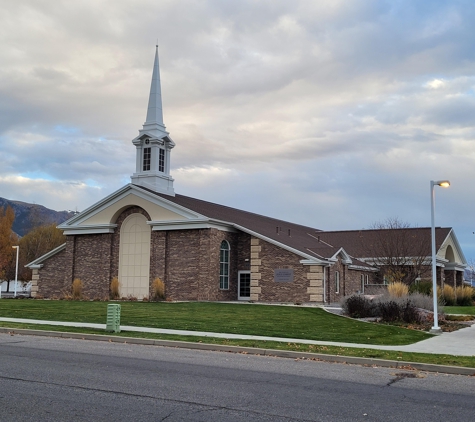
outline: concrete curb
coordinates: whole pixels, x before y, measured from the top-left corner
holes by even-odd
[[[357,357],[352,357],[336,355],[268,349],[213,344],[188,342],[168,340],[159,340],[130,337],[121,337],[108,335],[75,333],[54,331],[48,331],[25,329],[13,329],[0,327],[0,333],[39,336],[88,340],[132,344],[180,348],[245,354],[297,359],[305,359],[329,362],[353,364],[368,366],[376,366],[408,370],[409,369],[431,372],[459,375],[475,376],[475,368],[440,365],[421,363]]]

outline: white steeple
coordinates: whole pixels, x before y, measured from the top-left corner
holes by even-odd
[[[160,78],[158,54],[158,46],[157,44],[152,77],[146,120],[143,125],[143,129],[139,130],[139,135],[132,141],[136,148],[136,172],[130,177],[133,184],[146,187],[158,192],[174,196],[173,179],[170,175],[170,153],[175,144],[170,137],[164,125],[163,120]]]

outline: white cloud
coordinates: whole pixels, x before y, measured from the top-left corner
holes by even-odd
[[[446,84],[444,80],[438,79],[434,79],[426,83],[426,86],[433,89],[436,89],[444,87]]]
[[[135,167],[135,151],[131,142],[144,122],[155,40],[159,39],[165,123],[177,145],[172,152],[172,174],[177,192],[327,229],[370,227],[372,222],[396,215],[417,225],[428,225],[428,184],[431,179],[450,178],[452,188],[438,196],[438,224],[453,226],[469,257],[475,255],[471,234],[475,144],[475,57],[473,53],[475,7],[465,2],[359,1],[257,1],[225,2],[214,0],[139,1],[85,0],[80,2],[27,0],[2,6],[0,63],[0,196],[38,203],[57,209],[83,209],[127,182]]]

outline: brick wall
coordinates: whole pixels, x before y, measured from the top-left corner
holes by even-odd
[[[306,303],[312,301],[323,302],[323,268],[320,266],[307,266],[300,263],[302,257],[278,247],[272,244],[253,237],[251,240],[251,300],[266,302],[283,302]],[[274,269],[292,269],[294,274],[293,282],[278,282],[274,281]]]
[[[52,296],[60,297],[64,292],[71,293],[72,280],[66,276],[69,271],[65,271],[70,261],[67,248],[56,254],[43,263],[43,267],[38,270],[37,289],[37,295],[47,298],[54,297]]]
[[[238,271],[248,269],[249,252],[245,252],[250,242],[250,235],[226,232],[215,229],[200,229],[198,230],[182,230],[170,231],[165,235],[167,247],[166,258],[166,272],[164,278],[167,296],[174,300],[203,300],[218,301],[237,300]],[[229,290],[219,290],[219,266],[220,248],[222,240],[228,240],[230,247],[230,267]],[[153,254],[161,255],[158,245]]]
[[[241,232],[227,232],[212,228],[191,230],[151,231],[150,284],[157,276],[164,282],[166,297],[175,300],[204,300],[217,301],[238,300],[238,271],[251,271],[251,299],[266,302],[323,302],[323,266],[307,266],[300,263],[301,257],[295,254]],[[111,278],[118,276],[120,237],[120,229],[125,218],[134,213],[139,213],[149,217],[145,211],[138,207],[130,207],[122,212],[116,220],[117,227],[113,234],[99,234],[67,236],[65,250],[47,260],[39,272],[38,293],[46,297],[60,294],[64,291],[70,292],[73,278],[80,278],[83,283],[83,293],[91,298],[108,296]],[[222,240],[228,240],[230,247],[230,268],[229,289],[223,291],[219,287],[219,267],[220,247]],[[294,276],[293,282],[274,282],[274,269],[293,268]]]
[[[83,287],[83,295],[91,299],[96,298],[105,298],[109,296],[109,287],[111,279],[111,252],[112,234],[91,234],[85,235],[75,236],[75,253],[73,279],[78,278],[82,281]]]
[[[339,258],[338,259],[333,266],[326,268],[327,280],[327,301],[330,303],[338,303],[342,297],[357,293],[361,293],[362,289],[361,279],[361,275],[368,275],[369,283],[373,283],[375,279],[375,276],[373,272],[349,269],[347,265],[343,264]],[[336,293],[336,285],[335,274],[337,270],[340,275],[340,288],[339,293]]]

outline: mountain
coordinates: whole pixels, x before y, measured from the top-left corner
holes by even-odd
[[[0,197],[0,207],[12,207],[15,214],[15,219],[13,225],[13,231],[20,236],[24,236],[30,230],[34,227],[43,224],[49,224],[53,223],[60,224],[75,215],[75,213],[71,211],[55,211],[38,204],[25,203],[25,202],[10,200]]]

